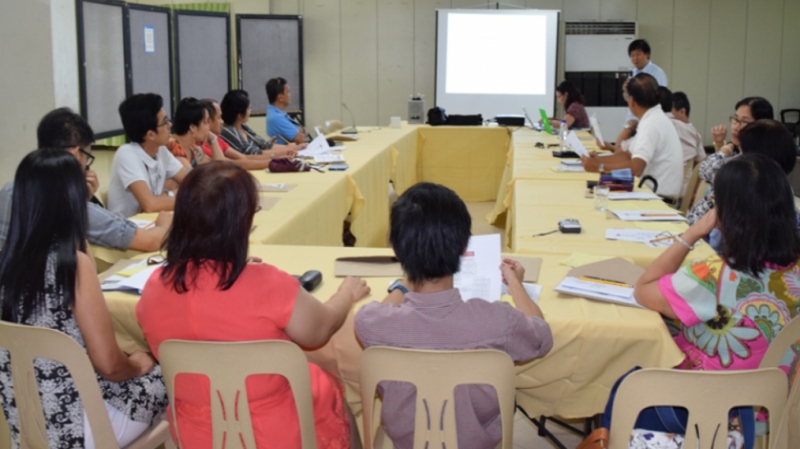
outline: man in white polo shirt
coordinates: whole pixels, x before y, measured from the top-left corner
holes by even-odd
[[[118,148],[112,164],[108,196],[108,206],[111,211],[123,217],[129,217],[140,212],[153,212],[174,210],[174,192],[165,188],[165,183],[169,178],[179,185],[187,171],[165,146],[169,142],[171,123],[163,108],[163,101],[160,95],[150,93],[133,95],[120,104],[119,112],[129,143]]]
[[[649,175],[658,182],[657,194],[668,199],[677,199],[681,192],[683,173],[683,153],[679,137],[672,123],[662,110],[659,102],[658,83],[650,74],[640,73],[631,79],[627,86],[628,102],[631,111],[639,120],[636,136],[630,148],[630,152],[619,151],[610,156],[602,156],[582,157],[583,168],[591,172],[630,168],[635,176],[640,177]]]

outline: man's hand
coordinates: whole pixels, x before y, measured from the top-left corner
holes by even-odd
[[[507,286],[509,283],[509,281],[514,282],[522,282],[524,279],[525,270],[521,263],[517,261],[512,259],[506,258],[503,262],[500,267],[502,274],[503,281]]]
[[[88,199],[90,199],[94,196],[97,191],[99,187],[99,183],[97,175],[93,170],[87,170],[85,173],[85,178],[87,183],[88,195]]]
[[[724,144],[725,137],[727,136],[727,126],[723,124],[712,127],[711,129],[713,142],[718,146],[720,146]]]

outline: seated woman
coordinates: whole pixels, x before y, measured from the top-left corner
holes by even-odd
[[[25,157],[16,170],[9,235],[0,257],[0,294],[3,321],[53,329],[67,334],[84,347],[94,368],[112,427],[120,447],[127,445],[161,417],[167,406],[167,396],[160,369],[148,354],[138,351],[126,356],[116,344],[111,320],[98,280],[93,259],[86,251],[87,186],[82,168],[75,157],[59,148],[35,150]],[[94,440],[75,385],[69,373],[58,362],[38,358],[33,364],[38,384],[48,389],[41,397],[49,446],[94,448]],[[19,445],[20,429],[14,389],[11,382],[11,363],[7,350],[0,350],[0,395],[15,447]]]
[[[290,143],[286,145],[277,144],[266,140],[259,136],[250,128],[246,124],[250,117],[251,107],[248,93],[243,90],[232,90],[227,93],[220,104],[221,110],[221,116],[225,124],[220,135],[229,145],[241,153],[248,155],[256,155],[265,154],[274,159],[287,158],[293,158],[300,149],[305,148],[305,144],[301,147],[294,143]]]
[[[581,92],[569,81],[564,81],[556,87],[556,98],[558,103],[562,106],[565,111],[564,119],[569,129],[576,128],[587,129],[591,127],[588,115],[584,106],[585,100]],[[557,119],[550,119],[551,127],[556,130],[560,127],[561,120]]]
[[[798,235],[793,193],[784,172],[775,161],[761,154],[746,154],[727,163],[720,170],[715,179],[716,207],[676,239],[671,246],[648,267],[635,286],[635,299],[642,305],[680,323],[682,331],[674,340],[686,356],[677,368],[691,370],[736,370],[757,369],[770,343],[785,325],[797,315],[800,302],[800,292],[794,287],[800,278],[800,239]],[[719,228],[727,244],[723,253],[706,259],[683,263],[693,245],[715,228]],[[635,428],[675,433],[674,429],[650,428],[659,421],[651,415],[651,407],[640,414]],[[686,412],[675,412],[680,426],[686,426]],[[795,366],[792,355],[787,353],[783,363]],[[608,416],[613,407],[610,402],[606,410]]]
[[[168,256],[165,267],[156,271],[146,284],[136,310],[138,319],[148,343],[157,358],[160,343],[170,339],[213,341],[247,341],[276,339],[292,341],[305,348],[322,347],[342,325],[353,304],[370,292],[362,279],[347,277],[335,294],[323,304],[301,287],[295,278],[273,266],[247,260],[248,236],[259,201],[256,182],[244,169],[228,162],[215,162],[197,168],[189,174],[177,195],[172,231],[165,244]],[[299,423],[291,392],[285,379],[279,376],[250,376],[247,381],[249,403],[257,447],[300,448]],[[321,448],[350,448],[350,430],[342,388],[335,377],[310,363],[317,442]],[[212,448],[212,431],[209,412],[209,382],[205,376],[186,376],[178,379],[175,394],[181,448]]]
[[[204,105],[198,100],[192,97],[187,97],[180,101],[176,109],[172,127],[173,134],[167,146],[170,151],[183,166],[190,169],[213,160],[224,160],[225,158],[219,145],[217,135],[211,132],[209,128],[209,115]],[[200,146],[207,143],[210,147],[212,154],[206,155]]]
[[[715,176],[724,163],[731,158],[741,154],[739,134],[749,124],[762,119],[774,119],[773,107],[766,99],[759,97],[747,97],[738,102],[735,106],[735,114],[730,117],[731,125],[731,143],[724,142],[727,131],[726,125],[719,125],[712,128],[712,135],[717,152],[704,160],[700,165],[699,176],[705,183],[713,184]],[[693,224],[706,214],[713,206],[713,189],[709,189],[701,200],[697,201],[687,215],[688,224]]]
[[[226,160],[242,167],[248,170],[262,170],[267,168],[272,158],[267,154],[243,154],[229,145],[224,139],[220,138],[217,141]],[[202,102],[209,114],[209,130],[218,136],[222,133],[224,124],[220,107],[218,103],[212,99],[203,99]],[[210,157],[212,153],[212,147],[207,141],[202,147],[203,151]]]

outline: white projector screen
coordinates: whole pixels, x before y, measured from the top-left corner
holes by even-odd
[[[449,114],[482,114],[485,120],[500,114],[521,114],[524,106],[533,120],[538,120],[540,107],[550,116],[554,114],[559,16],[560,10],[452,10],[437,10],[437,39],[435,103]]]

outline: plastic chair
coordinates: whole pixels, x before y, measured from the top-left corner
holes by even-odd
[[[789,125],[795,125],[800,124],[800,109],[791,108],[793,109],[784,109],[780,111],[781,119],[782,123]],[[795,115],[795,121],[789,121],[788,115]]]
[[[700,181],[699,174],[700,164],[698,164],[691,171],[686,189],[683,196],[679,210],[681,214],[685,216],[690,208],[697,202],[698,185],[698,181]]]
[[[788,436],[789,440],[780,440],[774,437],[773,442],[772,449],[779,449],[788,448],[788,441],[800,441],[800,377],[799,375],[791,387],[783,416],[781,419],[781,425],[788,434],[783,434],[784,438]],[[775,368],[779,366],[783,357],[790,346],[800,341],[800,319],[796,318],[788,323],[771,342],[767,351],[760,364],[760,368]]]
[[[731,408],[746,405],[766,407],[769,412],[770,424],[776,424],[783,413],[786,400],[787,380],[785,373],[777,368],[740,371],[689,371],[669,369],[645,369],[632,373],[620,384],[614,403],[609,442],[610,449],[627,449],[632,429],[640,411],[650,406],[670,406],[685,407],[689,412],[684,447],[703,449],[723,449],[727,448],[728,418]],[[773,437],[781,437],[787,431],[781,428]]]
[[[0,322],[0,346],[10,352],[12,382],[14,387],[20,427],[20,449],[48,448],[48,443],[44,415],[40,401],[33,363],[35,358],[45,358],[59,362],[67,368],[75,384],[92,430],[96,447],[101,448],[119,448],[111,426],[94,370],[84,348],[66,334],[52,329]],[[133,442],[124,449],[153,449],[170,440],[168,422],[162,419],[152,426]]]
[[[246,342],[206,342],[169,340],[162,343],[159,348],[159,358],[168,393],[173,422],[177,423],[175,416],[174,381],[178,373],[194,373],[209,376],[213,439],[214,449],[256,448],[245,384],[247,376],[261,374],[277,374],[286,378],[293,393],[300,424],[302,449],[315,449],[317,445],[315,432],[310,377],[307,358],[300,348],[288,341],[278,340]],[[180,427],[176,425],[174,430],[179,442]]]
[[[414,449],[435,448],[458,448],[454,407],[454,389],[457,385],[470,384],[489,384],[496,390],[500,408],[503,434],[501,448],[508,449],[513,447],[513,425],[515,409],[515,374],[513,361],[506,353],[494,350],[451,351],[414,350],[384,347],[370,347],[361,356],[360,380],[363,415],[364,449],[372,449],[380,423],[374,406],[375,392],[379,382],[387,380],[413,383],[417,388],[414,440]],[[393,448],[392,442],[386,436],[381,447]]]

